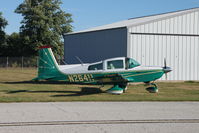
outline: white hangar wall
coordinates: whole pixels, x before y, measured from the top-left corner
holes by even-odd
[[[128,37],[127,52],[127,56],[131,57],[137,60],[144,65],[152,65],[163,66],[164,62],[164,58],[166,58],[168,66],[172,67],[173,71],[168,74],[168,80],[199,80],[199,21],[199,11],[194,10],[192,11],[188,11],[179,15],[175,16],[171,16],[157,20],[128,27]],[[161,78],[165,80],[165,77]]]

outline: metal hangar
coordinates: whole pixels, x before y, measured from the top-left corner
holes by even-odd
[[[144,65],[149,65],[163,66],[164,57],[166,58],[168,66],[172,67],[173,71],[168,75],[168,80],[199,80],[199,12],[199,7],[190,9],[154,15],[135,18],[130,19],[110,24],[97,27],[82,31],[70,33],[64,35],[64,54],[65,60],[68,64],[72,64],[79,63],[75,56],[80,58],[84,63],[88,63],[102,60],[107,58],[124,56],[133,58],[139,62]],[[164,80],[164,77],[161,79]]]

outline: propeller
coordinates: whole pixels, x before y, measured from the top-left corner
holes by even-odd
[[[167,79],[167,73],[171,71],[172,71],[170,67],[167,67],[166,58],[164,58],[164,67],[163,68],[165,75],[166,81]]]
[[[165,73],[165,77],[167,81],[168,78],[167,73]]]
[[[166,58],[164,58],[164,68],[165,70],[167,66],[166,62]]]
[[[164,60],[164,67],[162,68],[166,69],[167,68],[166,59],[165,57]],[[165,75],[166,81],[168,77],[166,72]]]

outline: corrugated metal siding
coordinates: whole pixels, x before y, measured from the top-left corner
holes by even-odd
[[[90,63],[103,60],[109,58],[116,57],[127,56],[127,50],[126,52],[127,46],[127,28],[118,28],[116,29],[106,30],[100,31],[83,33],[68,35],[64,36],[64,53],[66,63],[71,64],[75,64],[80,62],[74,57],[77,56],[85,63]]]
[[[152,33],[158,33],[175,34],[199,34],[198,19],[199,13],[198,11],[196,12],[185,14],[181,16],[177,16],[173,18],[165,19],[160,21],[156,21],[142,25],[134,27],[129,28],[130,33],[131,32]]]
[[[152,65],[163,66],[163,61],[166,57],[168,66],[171,66],[173,70],[168,76],[168,80],[199,80],[199,35],[199,19],[199,12],[192,12],[194,13],[189,13],[171,18],[134,27],[129,28],[129,38],[128,42],[129,42],[128,48],[129,48],[128,56],[134,58],[144,65]]]

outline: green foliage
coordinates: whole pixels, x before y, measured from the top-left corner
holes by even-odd
[[[15,11],[16,13],[20,14],[24,17],[22,21],[22,25],[20,28],[20,37],[21,35],[23,45],[28,47],[33,51],[28,51],[32,54],[37,54],[37,49],[38,51],[39,46],[48,45],[52,46],[55,53],[61,55],[63,55],[63,48],[62,35],[65,33],[71,32],[72,31],[72,27],[70,23],[72,22],[71,14],[63,12],[60,7],[61,3],[61,0],[26,0],[21,4],[19,5]]]
[[[16,32],[12,33],[11,35],[6,35],[6,43],[4,43],[1,53],[0,57],[1,56],[7,56],[11,57],[18,56],[29,56],[33,54],[31,47],[28,45],[24,45],[23,40],[24,39],[20,37],[19,33],[14,33]]]
[[[2,55],[4,50],[6,46],[6,35],[4,31],[5,28],[8,23],[5,19],[6,18],[3,18],[1,11],[0,14],[0,57]]]

